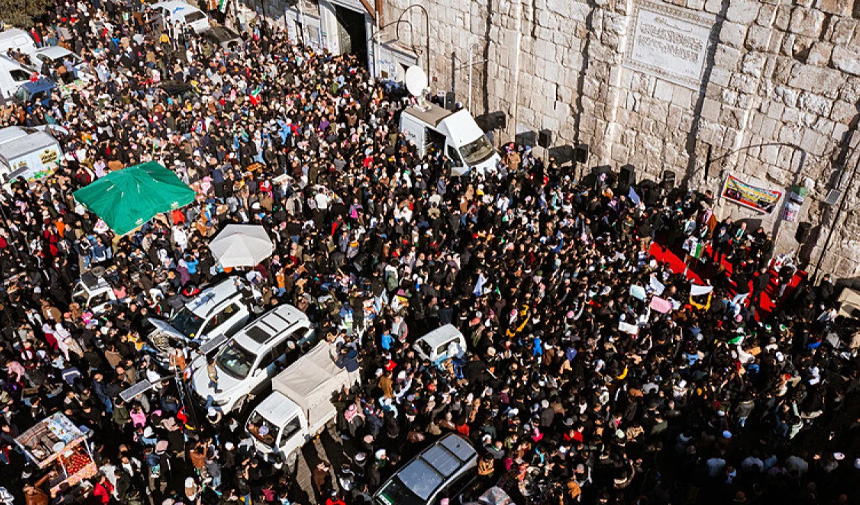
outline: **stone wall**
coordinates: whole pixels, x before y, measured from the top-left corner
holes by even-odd
[[[777,251],[796,250],[814,268],[833,229],[821,268],[848,279],[860,276],[860,178],[852,177],[858,161],[860,106],[860,0],[653,0],[424,0],[430,20],[432,88],[456,93],[457,100],[466,103],[468,95],[470,44],[474,54],[472,70],[472,110],[475,115],[504,110],[508,119],[507,130],[496,137],[503,141],[544,129],[553,130],[554,153],[569,153],[572,146],[588,144],[592,153],[585,169],[599,165],[635,164],[638,178],[660,179],[665,171],[675,172],[677,182],[718,193],[728,173],[753,184],[783,192],[777,210],[765,215],[720,199],[717,208],[718,217],[730,216],[760,224],[777,236]],[[642,65],[635,61],[640,51],[647,51],[645,36],[636,33],[644,12],[669,28],[669,49],[685,64]],[[797,224],[780,219],[782,204],[794,183],[810,190],[797,219],[812,226],[810,237],[800,244],[794,239]],[[414,36],[413,44],[423,55],[425,18],[419,8],[411,8],[403,15],[413,29],[401,28],[401,37]],[[385,23],[393,22],[413,0],[385,0]],[[832,205],[823,203],[830,189],[839,188],[843,196]],[[697,79],[671,74],[682,66]],[[699,31],[699,43],[682,35]]]

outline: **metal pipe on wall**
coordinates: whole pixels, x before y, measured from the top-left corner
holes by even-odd
[[[399,41],[400,37],[399,30],[401,20],[408,11],[413,8],[418,8],[423,12],[425,19],[426,52],[425,57],[426,74],[429,80],[430,78],[430,30],[429,13],[424,6],[417,4],[412,4],[407,6],[400,15],[396,23],[396,36]]]
[[[516,30],[514,48],[515,53],[514,70],[514,80],[513,84],[514,88],[513,119],[514,137],[516,137],[518,124],[518,116],[520,89],[519,83],[520,65],[520,59],[522,40],[523,0],[516,0],[514,12],[515,26]]]

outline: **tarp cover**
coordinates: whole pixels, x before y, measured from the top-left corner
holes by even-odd
[[[176,174],[156,162],[149,162],[112,172],[74,193],[74,198],[89,210],[97,215],[117,234],[124,235],[138,228],[158,214],[170,211],[189,204],[195,199],[195,192],[178,178]]]
[[[85,440],[85,434],[67,417],[61,413],[56,413],[44,419],[17,437],[15,441],[30,457],[40,468],[45,468],[55,460],[63,450],[68,449]]]
[[[282,393],[292,400],[307,414],[309,428],[312,432],[319,428],[318,424],[329,416],[334,407],[331,403],[331,398],[333,393],[350,384],[349,375],[345,368],[340,367],[335,363],[336,351],[328,342],[320,342],[319,344],[273,379],[273,389]]]

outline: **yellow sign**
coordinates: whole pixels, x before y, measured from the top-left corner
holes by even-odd
[[[42,152],[39,156],[41,162],[45,165],[58,161],[59,156],[58,152],[54,149],[47,149]]]

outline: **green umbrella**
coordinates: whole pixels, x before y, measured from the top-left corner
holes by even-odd
[[[124,235],[138,228],[157,214],[170,211],[189,204],[195,199],[195,192],[178,178],[173,172],[156,162],[149,162],[112,172],[74,193],[74,198],[86,208],[100,217],[117,234]]]

